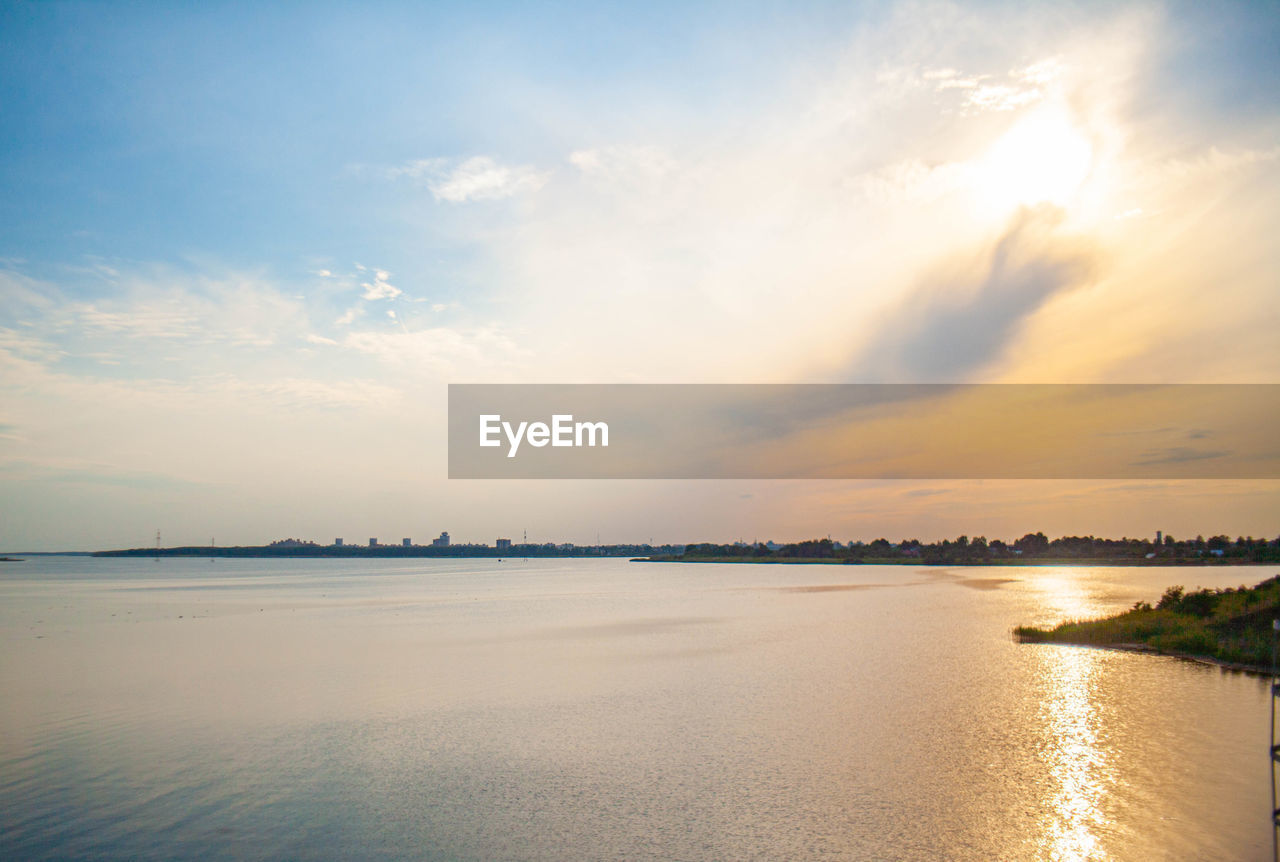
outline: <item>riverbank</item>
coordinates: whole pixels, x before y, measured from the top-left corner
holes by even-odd
[[[1146,652],[1208,662],[1235,669],[1269,674],[1271,668],[1275,619],[1280,618],[1280,574],[1254,586],[1186,593],[1181,586],[1170,587],[1154,606],[1142,600],[1123,613],[1096,620],[1066,621],[1050,629],[1019,625],[1012,633],[1021,643],[1053,643]]]

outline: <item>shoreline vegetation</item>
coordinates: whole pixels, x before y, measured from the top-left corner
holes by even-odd
[[[907,538],[894,544],[883,538],[870,542],[834,542],[829,538],[782,545],[769,542],[723,544],[703,543],[686,545],[682,553],[650,557],[654,562],[805,564],[944,565],[948,566],[1057,565],[1163,566],[1192,565],[1264,565],[1280,563],[1280,539],[1230,538],[1224,535],[1180,541],[1158,533],[1154,540],[1132,538],[1110,539],[1068,536],[1050,540],[1041,531],[1008,543],[998,539],[959,537],[930,544]]]
[[[1052,628],[1017,626],[1012,636],[1021,643],[1041,643],[1095,647],[1159,654],[1211,663],[1233,669],[1270,674],[1273,660],[1273,620],[1280,618],[1280,574],[1251,587],[1205,589],[1187,593],[1181,585],[1168,588],[1155,606],[1141,600],[1125,612],[1101,619],[1064,622]]]

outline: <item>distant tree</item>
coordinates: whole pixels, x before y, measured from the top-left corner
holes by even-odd
[[[1020,551],[1024,554],[1037,554],[1042,553],[1048,549],[1049,543],[1047,537],[1041,532],[1036,532],[1038,533],[1025,535],[1014,543],[1014,549]]]

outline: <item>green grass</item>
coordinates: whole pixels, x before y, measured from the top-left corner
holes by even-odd
[[[1055,643],[1100,646],[1125,646],[1138,645],[1166,653],[1206,658],[1263,669],[1271,668],[1273,638],[1272,621],[1280,617],[1280,575],[1251,587],[1185,593],[1182,587],[1169,588],[1154,607],[1145,602],[1139,602],[1130,610],[1111,617],[1088,621],[1068,621],[1050,629],[1020,626],[1013,631],[1016,638],[1025,643]]]

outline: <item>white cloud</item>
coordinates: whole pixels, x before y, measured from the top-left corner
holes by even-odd
[[[494,327],[463,329],[437,327],[413,332],[402,331],[365,331],[348,334],[342,341],[343,346],[375,358],[389,365],[430,376],[455,373],[509,372],[528,365],[529,353],[518,346],[508,334]]]
[[[535,192],[542,188],[550,178],[550,172],[539,171],[530,165],[504,165],[487,156],[475,156],[460,162],[441,158],[424,159],[408,162],[389,171],[391,177],[407,177],[425,182],[436,200],[458,203],[481,200],[496,200]]]
[[[568,161],[584,175],[594,180],[613,183],[632,181],[653,181],[679,168],[677,161],[665,150],[652,146],[611,146],[600,148],[576,150],[569,155]]]
[[[1066,71],[1066,66],[1060,57],[1050,57],[1021,69],[1012,71],[1010,76],[1036,85],[1043,86],[1051,84],[1063,77]]]
[[[854,177],[848,181],[848,186],[860,196],[875,204],[889,204],[903,202],[928,203],[965,187],[971,183],[972,166],[961,162],[949,162],[930,166],[917,158],[890,164]]]
[[[66,355],[66,351],[47,341],[9,328],[0,328],[0,352],[22,359],[42,363],[51,363]]]
[[[372,300],[393,299],[401,295],[403,291],[387,282],[391,274],[382,270],[376,270],[374,282],[363,282],[359,285],[363,288],[362,298],[366,300]]]
[[[1037,87],[1023,87],[995,84],[997,85],[979,85],[967,94],[966,104],[973,108],[997,111],[1009,111],[1038,102],[1044,97],[1044,93]]]
[[[1266,150],[1250,149],[1241,149],[1233,151],[1225,151],[1211,145],[1208,150],[1189,158],[1170,159],[1157,168],[1157,179],[1162,180],[1182,179],[1202,175],[1212,175],[1231,172],[1246,167],[1277,160],[1280,156],[1280,146]]]
[[[84,303],[73,303],[63,308],[63,326],[96,333],[117,334],[135,338],[166,339],[190,339],[197,335],[202,322],[196,311],[190,297],[183,296],[154,297],[144,304],[124,304],[112,300]]]
[[[1025,67],[1014,69],[1003,75],[987,73],[965,73],[950,67],[924,69],[917,74],[912,70],[882,71],[879,78],[882,82],[900,87],[908,83],[912,86],[929,88],[945,97],[958,98],[961,113],[1003,112],[1012,111],[1040,102],[1048,96],[1051,88],[1065,75],[1066,68],[1062,60],[1055,56],[1037,62]]]

